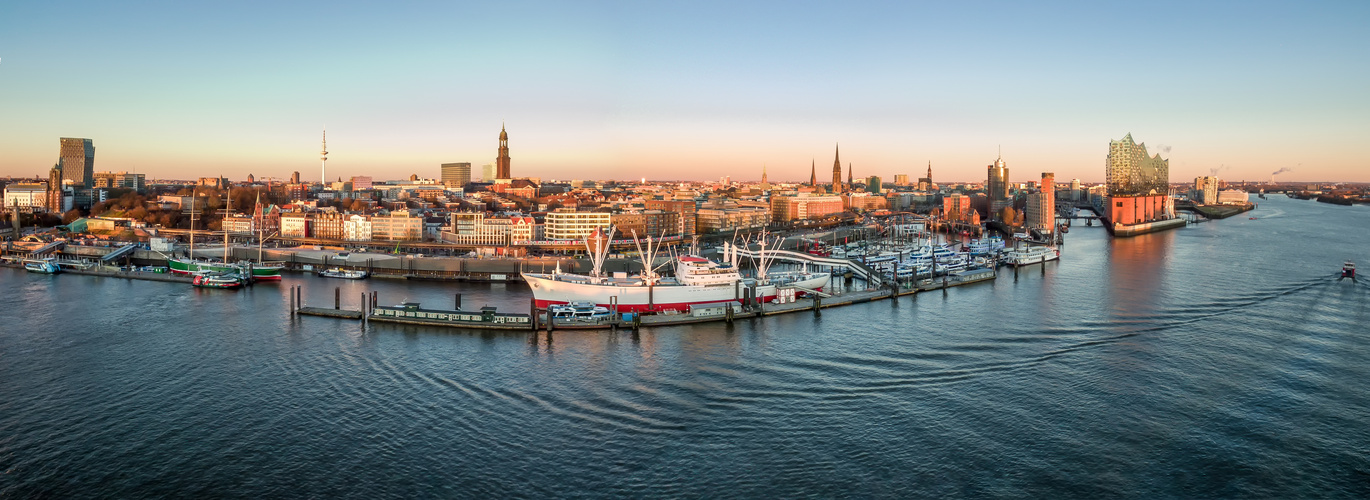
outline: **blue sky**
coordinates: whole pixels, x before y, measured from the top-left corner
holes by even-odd
[[[319,131],[329,127],[330,176],[437,177],[440,162],[493,163],[500,123],[508,124],[514,175],[558,178],[755,179],[766,164],[771,179],[807,179],[810,160],[830,172],[835,142],[858,176],[921,173],[931,160],[937,180],[979,180],[1001,146],[1014,181],[1026,181],[1053,170],[1059,179],[1101,180],[1108,141],[1129,133],[1170,159],[1173,182],[1212,172],[1229,179],[1266,179],[1274,169],[1295,167],[1284,179],[1370,181],[1360,145],[1370,129],[1370,2],[1113,3],[901,2],[884,3],[722,2],[482,2],[467,4],[292,3],[29,3],[0,5],[0,175],[41,175],[55,161],[59,136],[87,137],[96,141],[98,170],[130,170],[166,179],[214,175],[318,179]]]

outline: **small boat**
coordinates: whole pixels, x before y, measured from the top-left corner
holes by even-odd
[[[356,270],[346,270],[339,268],[333,268],[318,272],[320,277],[324,277],[344,279],[352,279],[356,280],[360,279],[364,279],[368,277],[368,273],[366,271]]]
[[[567,320],[591,320],[608,319],[610,316],[610,312],[607,308],[588,301],[574,301],[568,304],[550,305],[548,310],[552,318]]]
[[[1250,217],[1249,220],[1257,220],[1257,217]]]
[[[29,259],[24,261],[24,268],[30,272],[45,274],[56,274],[61,272],[60,265],[56,263],[55,259],[48,258],[46,259]]]
[[[1352,278],[1353,280],[1356,278],[1355,273],[1355,264],[1351,261],[1346,261],[1343,265],[1341,276],[1343,278]]]
[[[235,274],[206,272],[196,274],[192,280],[192,285],[196,287],[207,288],[236,289],[241,288],[244,284],[244,279],[239,275]]]

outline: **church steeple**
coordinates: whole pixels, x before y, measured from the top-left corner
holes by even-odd
[[[771,188],[768,182],[766,170],[766,167],[763,163],[763,171],[760,184],[761,189],[766,190]]]
[[[496,179],[510,179],[510,162],[508,142],[508,135],[502,122],[501,131],[499,137],[499,143],[498,156],[496,162]]]
[[[811,178],[809,184],[812,188],[817,186],[816,181],[816,161],[811,159]]]
[[[853,169],[851,163],[849,162],[848,170],[847,185],[846,189],[849,191],[854,188],[853,177]]]
[[[832,184],[832,193],[836,194],[844,192],[844,188],[841,179],[840,152],[840,146],[835,146],[835,157],[833,169]]]

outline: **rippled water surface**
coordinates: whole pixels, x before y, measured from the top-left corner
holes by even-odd
[[[467,308],[488,304],[523,311],[530,295],[525,287],[390,281],[341,282],[302,276],[237,292],[72,275],[44,276],[0,268],[0,497],[270,496],[345,497],[547,497],[552,496],[857,497],[1216,497],[1370,496],[1370,286],[1332,278],[1345,258],[1370,266],[1370,207],[1340,207],[1273,196],[1250,215],[1129,239],[1109,239],[1100,228],[1074,227],[1058,264],[1001,273],[996,282],[900,299],[738,323],[613,332],[492,333],[288,317],[286,288],[301,283],[309,303],[328,306],[338,285],[348,306],[373,289],[386,304],[408,299],[448,308],[458,292]]]

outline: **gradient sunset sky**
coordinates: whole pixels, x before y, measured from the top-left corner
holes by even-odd
[[[1000,149],[1015,182],[1030,181],[1051,170],[1062,180],[1102,181],[1108,142],[1129,133],[1171,161],[1171,181],[1180,182],[1218,169],[1225,180],[1262,180],[1284,167],[1283,180],[1370,181],[1364,148],[1370,125],[1370,1],[1345,2],[889,2],[440,2],[416,4],[381,2],[5,2],[0,5],[0,176],[45,175],[57,158],[59,136],[91,138],[97,148],[96,170],[143,172],[150,178],[230,177],[318,178],[320,128],[329,128],[329,176],[436,177],[443,162],[493,163],[501,122],[509,128],[513,175],[560,179],[758,179],[764,164],[772,181],[807,179],[814,160],[821,179],[830,177],[835,142],[858,176],[920,175],[931,160],[937,181],[981,181]]]

